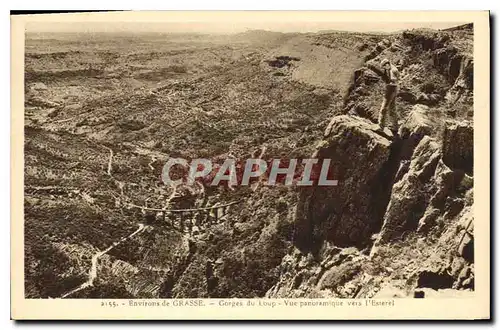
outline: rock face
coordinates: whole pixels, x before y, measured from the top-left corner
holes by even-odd
[[[450,168],[462,170],[471,175],[473,171],[473,127],[471,122],[450,121],[448,121],[444,132],[443,141],[443,160]]]
[[[438,144],[430,138],[426,136],[422,140],[417,147],[410,164],[409,169],[402,179],[393,186],[392,190],[391,199],[384,217],[384,223],[379,238],[379,242],[385,242],[398,237],[406,231],[413,231],[417,228],[419,219],[423,215],[426,206],[430,197],[426,187],[433,174],[441,155]]]
[[[348,246],[352,245],[361,246],[366,245],[372,233],[380,227],[380,221],[385,208],[384,194],[388,193],[386,183],[390,181],[392,173],[388,165],[391,155],[390,140],[376,132],[379,127],[365,119],[349,116],[338,116],[331,121],[326,130],[324,139],[314,156],[320,159],[328,158],[332,160],[332,177],[339,181],[337,186],[319,186],[302,189],[300,193],[296,216],[297,220],[297,235],[296,240],[299,247],[305,250],[313,250],[319,246],[323,240],[328,240],[339,246]]]
[[[283,258],[280,270],[280,280],[266,293],[267,297],[315,297],[370,298],[464,296],[474,288],[473,149],[472,94],[471,26],[465,26],[451,34],[447,32],[409,31],[397,36],[392,36],[372,49],[363,66],[354,71],[352,84],[344,101],[344,114],[332,119],[313,157],[330,158],[334,161],[334,177],[340,183],[334,187],[315,187],[300,190],[295,221],[294,250]],[[376,123],[383,94],[383,83],[380,77],[380,59],[389,58],[401,71],[401,86],[396,100],[399,117],[398,137],[390,137],[381,132]]]
[[[267,292],[266,297],[355,298],[374,298],[453,296],[462,295],[465,290],[474,290],[474,282],[473,183],[473,178],[460,169],[452,169],[444,163],[444,141],[424,134],[434,132],[435,128],[423,132],[420,123],[430,123],[424,116],[421,121],[410,119],[404,129],[410,132],[401,143],[403,147],[398,150],[394,150],[394,143],[370,130],[371,124],[360,118],[347,118],[341,116],[335,118],[328,127],[325,140],[317,152],[318,156],[335,155],[335,150],[343,150],[341,141],[364,151],[351,153],[358,158],[350,158],[350,164],[359,171],[346,167],[342,173],[350,173],[345,178],[348,182],[369,178],[361,184],[349,186],[355,194],[345,197],[333,188],[318,187],[300,194],[296,219],[298,236],[294,241],[297,249],[284,257],[280,269],[280,280]],[[378,174],[399,166],[394,182],[389,179],[388,205],[370,204],[378,194],[370,195],[373,190],[367,188]],[[357,243],[362,240],[368,241],[373,232],[378,232],[368,255]],[[411,150],[408,163],[403,159],[404,144],[412,144],[411,138],[419,139],[417,146]],[[378,222],[371,222],[365,215],[381,206],[383,213]],[[338,214],[333,212],[338,205],[353,205],[346,212]],[[370,142],[363,141],[362,136],[371,138]],[[371,150],[364,150],[356,141],[360,143]],[[374,157],[364,158],[371,151]]]
[[[463,208],[465,195],[473,186],[473,178],[466,173],[466,169],[472,171],[472,129],[469,123],[465,121],[460,123],[447,121],[444,129],[443,138],[439,140],[426,135],[422,138],[412,154],[408,168],[404,175],[400,175],[392,188],[391,199],[384,217],[384,223],[375,245],[399,239],[403,235],[416,230],[422,233],[427,233],[442,225],[443,217],[451,218],[457,216]],[[451,136],[457,137],[453,140]]]

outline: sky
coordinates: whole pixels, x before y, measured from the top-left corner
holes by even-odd
[[[131,22],[119,23],[115,22],[103,23],[94,23],[86,22],[77,24],[73,23],[52,23],[31,23],[26,25],[26,32],[158,32],[181,33],[212,33],[227,34],[243,32],[250,30],[264,30],[280,32],[315,32],[327,30],[333,30],[357,32],[393,32],[406,29],[423,28],[442,29],[464,24],[466,22],[419,23],[388,24],[377,22],[358,22],[346,23],[324,22],[299,22],[287,23],[265,22],[236,22],[229,24],[221,24],[210,22],[171,23]]]
[[[27,32],[159,32],[182,33],[214,33],[227,34],[243,32],[257,29],[281,32],[315,32],[327,30],[334,30],[360,32],[392,32],[415,28],[425,28],[442,29],[467,23],[467,21],[455,20],[437,20],[427,13],[417,13],[407,16],[392,14],[378,15],[381,19],[373,20],[373,13],[358,13],[354,14],[325,12],[281,13],[261,12],[257,13],[227,12],[196,12],[190,13],[182,12],[170,13],[144,13],[130,13],[74,14],[67,14],[37,15],[30,17],[25,26]],[[363,19],[371,16],[372,20]]]

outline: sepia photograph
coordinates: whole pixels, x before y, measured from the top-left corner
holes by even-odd
[[[477,86],[490,78],[475,82],[476,18],[403,21],[361,20],[274,20],[266,15],[263,19],[219,20],[182,20],[182,15],[166,21],[104,19],[84,20],[76,14],[74,19],[46,18],[35,15],[23,22],[23,50],[19,115],[22,167],[17,169],[22,181],[18,226],[22,226],[20,255],[23,299],[42,301],[96,301],[107,299],[129,307],[162,305],[168,300],[175,306],[201,306],[211,299],[226,299],[214,306],[237,304],[240,298],[255,300],[255,307],[286,307],[296,301],[304,308],[314,306],[319,298],[331,307],[351,299],[367,307],[389,308],[404,299],[477,299],[476,280],[489,275],[489,268],[475,266],[475,223],[489,224],[488,208],[479,220],[474,172],[489,172],[488,164],[476,162],[476,133],[489,140],[489,121],[474,124],[479,112],[488,119],[490,106],[477,107]],[[478,240],[489,241],[489,233],[483,231]]]

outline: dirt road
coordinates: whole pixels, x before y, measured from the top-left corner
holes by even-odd
[[[92,264],[91,268],[89,272],[89,277],[87,281],[82,284],[78,287],[68,292],[61,296],[61,298],[65,298],[75,293],[93,285],[94,280],[97,278],[97,267],[99,258],[107,253],[120,244],[131,238],[141,232],[148,227],[143,224],[139,224],[139,228],[135,231],[129,235],[122,238],[118,241],[115,242],[105,250],[97,252],[92,258]]]

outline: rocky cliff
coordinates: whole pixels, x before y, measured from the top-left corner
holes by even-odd
[[[335,187],[316,187],[300,191],[294,220],[296,231],[293,249],[283,258],[280,268],[280,280],[266,293],[267,297],[337,297],[350,298],[383,297],[419,297],[456,294],[456,290],[474,290],[473,179],[473,127],[471,26],[463,26],[452,31],[408,31],[386,38],[377,44],[362,67],[356,70],[344,104],[345,115],[334,116],[327,128],[313,156],[336,159],[335,170],[340,184]],[[397,65],[402,74],[401,87],[396,100],[400,117],[400,127],[397,137],[381,132],[376,123],[383,89],[378,66],[382,58],[388,58]]]

